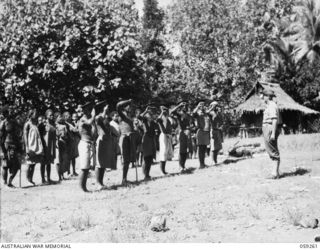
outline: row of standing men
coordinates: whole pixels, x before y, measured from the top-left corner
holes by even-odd
[[[217,157],[222,145],[222,119],[219,108],[218,103],[214,101],[207,108],[204,102],[199,102],[195,109],[190,111],[186,102],[182,102],[170,109],[164,106],[160,106],[160,115],[158,109],[152,103],[142,112],[137,112],[132,116],[132,100],[118,102],[116,111],[110,112],[109,106],[102,102],[96,104],[90,103],[78,107],[75,114],[66,113],[55,113],[50,109],[46,111],[45,117],[39,116],[36,108],[30,111],[26,122],[23,127],[23,135],[19,136],[18,123],[7,108],[2,111],[2,120],[0,124],[0,138],[2,154],[1,164],[3,169],[3,179],[8,186],[12,186],[12,181],[21,166],[19,156],[24,150],[27,166],[27,180],[33,185],[33,175],[36,164],[41,164],[41,181],[51,183],[51,164],[56,164],[59,180],[64,179],[64,173],[71,173],[70,166],[72,166],[72,175],[77,175],[75,168],[76,157],[81,170],[80,177],[80,186],[83,191],[88,191],[86,185],[90,169],[95,168],[96,181],[100,188],[104,187],[103,180],[106,169],[116,169],[118,156],[121,155],[122,163],[122,185],[128,185],[127,176],[130,164],[134,166],[140,153],[142,159],[143,173],[146,181],[150,179],[150,170],[158,148],[159,152],[158,157],[162,173],[166,174],[166,161],[173,159],[173,139],[172,135],[176,124],[178,128],[179,158],[179,164],[181,171],[185,171],[185,162],[197,146],[200,168],[205,167],[205,158],[208,146],[211,146],[213,162],[217,163]],[[193,133],[196,145],[193,143]],[[10,177],[7,183],[9,171]],[[47,175],[45,180],[45,171]]]

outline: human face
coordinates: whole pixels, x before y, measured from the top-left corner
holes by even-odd
[[[139,124],[139,120],[136,118],[135,117],[133,122],[136,130],[137,128],[138,130]]]
[[[148,121],[151,122],[153,118],[151,114],[149,113],[148,112],[145,116]]]
[[[112,118],[113,121],[118,122],[119,122],[119,114],[117,113],[115,113]]]
[[[158,113],[154,113],[153,115],[153,119],[156,120],[157,120],[157,119],[159,115]]]
[[[40,124],[44,123],[43,117],[41,116],[39,117],[38,118],[38,124]]]
[[[47,113],[47,119],[49,122],[53,122],[54,120],[54,116],[53,111],[52,113],[51,111]]]
[[[78,116],[75,112],[72,116],[72,121],[76,123],[78,120]]]
[[[140,115],[141,114],[141,110],[139,109],[138,108],[135,112],[136,117]]]
[[[66,112],[64,115],[64,119],[69,122],[71,121],[71,116],[69,112]]]
[[[78,107],[76,112],[77,112],[78,117],[82,117],[83,115],[83,110],[81,106]]]
[[[124,109],[124,111],[128,113],[126,114],[130,114],[132,110],[130,105],[126,106]]]

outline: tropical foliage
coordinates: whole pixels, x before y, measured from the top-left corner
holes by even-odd
[[[273,79],[281,83],[282,87],[299,102],[312,106],[311,99],[318,95],[319,89],[320,20],[319,1],[313,0],[213,0],[177,0],[165,10],[159,8],[157,0],[144,0],[143,16],[140,18],[132,0],[40,0],[7,0],[2,3],[3,10],[0,19],[0,95],[16,105],[25,108],[36,105],[42,108],[50,107],[73,106],[88,100],[108,98],[112,104],[120,98],[133,98],[136,102],[143,103],[150,98],[159,98],[163,103],[185,99],[194,102],[200,99],[217,99],[230,110],[241,102],[252,85],[266,73],[272,73]]]
[[[124,97],[141,97],[145,89],[141,67],[143,63],[143,57],[139,51],[140,45],[137,35],[138,31],[138,15],[132,3],[91,1],[90,4],[79,1],[27,1],[17,0],[11,2],[1,17],[0,52],[0,75],[1,87],[7,98],[15,101],[17,105],[26,107],[32,105],[43,107],[69,105],[75,105],[89,98],[115,98],[121,94]]]

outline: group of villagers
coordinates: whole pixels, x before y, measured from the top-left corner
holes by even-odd
[[[207,167],[205,160],[207,155],[211,153],[212,165],[217,165],[219,152],[222,148],[223,136],[222,130],[224,125],[221,109],[217,101],[213,101],[207,106],[204,101],[200,101],[193,110],[185,100],[174,106],[158,106],[152,103],[146,106],[144,110],[139,109],[133,110],[132,100],[125,100],[117,103],[115,110],[111,110],[106,101],[88,103],[78,106],[74,113],[66,112],[55,112],[51,109],[46,110],[44,116],[39,114],[36,108],[31,109],[25,122],[17,118],[13,109],[8,106],[3,106],[1,110],[0,125],[1,164],[3,182],[9,187],[14,187],[12,183],[24,162],[27,166],[26,177],[30,184],[35,185],[33,178],[36,165],[40,166],[41,179],[43,184],[50,184],[54,183],[51,178],[51,167],[55,166],[60,181],[71,176],[78,176],[76,169],[76,162],[80,170],[79,179],[81,189],[87,193],[87,181],[91,171],[95,172],[96,183],[100,189],[104,189],[104,178],[106,170],[116,170],[118,165],[122,164],[122,176],[121,185],[126,186],[130,183],[127,178],[130,165],[137,172],[138,167],[141,166],[145,182],[151,179],[150,171],[152,166],[159,163],[162,174],[168,175],[166,163],[174,158],[174,151],[178,152],[178,161],[181,172],[186,172],[186,160],[197,157],[199,161],[199,168]],[[262,128],[266,149],[274,163],[272,178],[279,178],[280,156],[277,141],[279,134],[279,114],[273,91],[264,91],[261,96],[267,105],[264,115]]]

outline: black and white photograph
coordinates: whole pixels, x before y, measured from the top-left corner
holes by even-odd
[[[6,249],[38,248],[43,249],[73,249],[90,247],[112,247],[113,243],[172,243],[164,246],[175,248],[175,243],[184,243],[181,248],[195,243],[212,248],[225,247],[230,243],[256,243],[257,247],[272,243],[291,243],[296,249],[317,248],[320,238],[320,0],[0,0],[0,247]],[[131,244],[127,248],[140,246]]]

